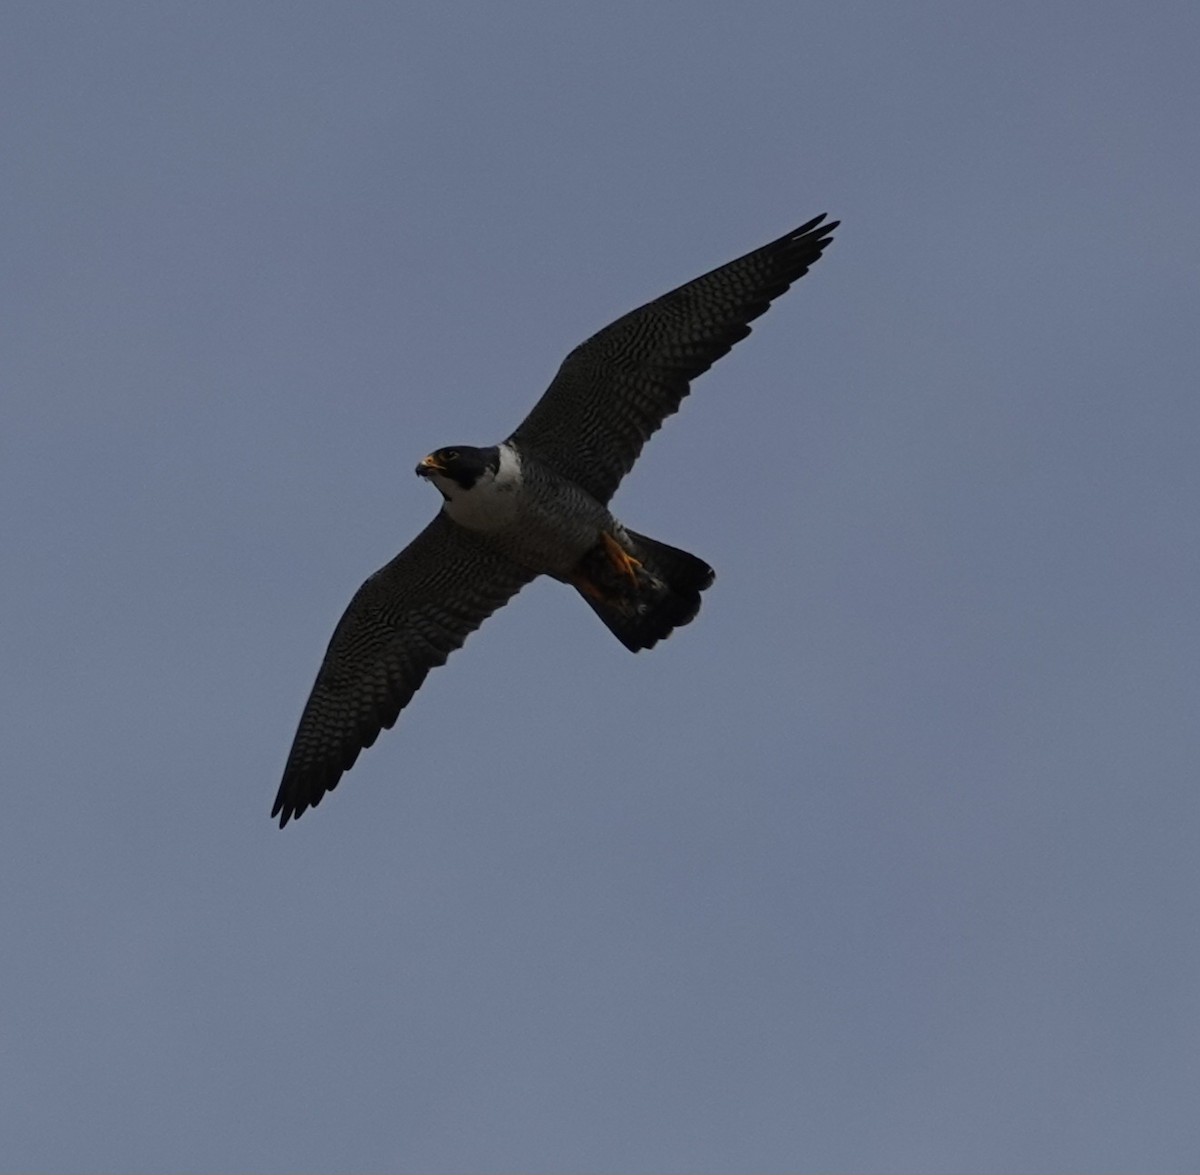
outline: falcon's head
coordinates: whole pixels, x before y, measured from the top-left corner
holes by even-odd
[[[439,449],[424,458],[416,468],[417,474],[431,481],[445,499],[444,509],[453,520],[471,529],[488,531],[512,524],[517,508],[517,501],[522,483],[520,458],[513,447],[508,443],[487,448],[461,446]]]
[[[470,491],[480,479],[493,480],[498,472],[500,463],[499,447],[481,448],[466,445],[441,448],[423,458],[416,467],[417,475],[431,480],[447,499],[459,490]]]

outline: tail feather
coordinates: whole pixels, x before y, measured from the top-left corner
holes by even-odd
[[[714,582],[714,571],[708,564],[690,553],[631,531],[627,531],[632,555],[641,562],[644,575],[639,574],[638,588],[617,596],[597,598],[581,590],[581,594],[602,621],[624,646],[634,652],[652,647],[676,628],[688,624],[696,615],[701,604],[700,594]]]

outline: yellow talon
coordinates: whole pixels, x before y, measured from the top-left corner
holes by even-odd
[[[637,573],[638,569],[642,568],[642,563],[627,553],[613,536],[604,531],[601,537],[610,560],[618,572],[627,576],[636,589],[639,583]]]

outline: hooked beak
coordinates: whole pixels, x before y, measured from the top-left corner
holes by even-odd
[[[424,477],[428,478],[432,473],[445,473],[444,466],[432,454],[423,458],[417,465],[415,471],[418,476]]]

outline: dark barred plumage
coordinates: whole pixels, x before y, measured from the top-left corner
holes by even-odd
[[[617,638],[632,651],[648,648],[694,618],[714,572],[698,557],[625,528],[606,506],[648,439],[689,393],[690,383],[749,333],[752,322],[819,258],[837,224],[822,217],[623,316],[572,351],[533,410],[504,445],[482,448],[462,446],[434,451],[417,467],[444,495],[443,510],[410,545],[359,588],[338,625],[302,715],[272,812],[282,826],[318,802],[399,714],[432,668],[442,664],[482,622],[535,576],[545,573],[573,585]]]
[[[769,244],[716,269],[619,318],[571,351],[548,389],[511,438],[520,448],[536,452],[540,460],[588,490],[598,500],[606,503],[635,462],[647,440],[680,405],[694,380],[752,331],[749,325],[814,264],[830,241],[839,221],[823,224],[824,216],[819,216]]]
[[[272,811],[282,826],[317,803],[355,762],[361,749],[372,746],[382,728],[389,730],[429,672],[463,644],[468,635],[534,577],[534,573],[516,566],[472,533],[459,527],[440,512],[405,550],[361,585],[335,630],[301,719]]]

